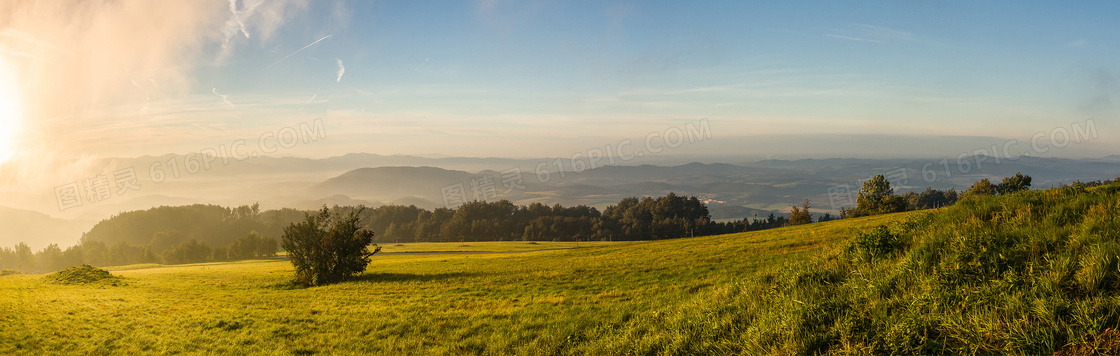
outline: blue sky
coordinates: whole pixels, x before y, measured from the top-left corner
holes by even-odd
[[[223,37],[192,26],[191,44],[166,49],[189,62],[155,68],[181,76],[174,91],[136,67],[111,80],[124,87],[113,100],[98,100],[75,115],[82,123],[43,129],[78,143],[76,148],[102,155],[183,153],[317,119],[324,121],[330,139],[283,154],[321,157],[355,152],[484,156],[556,156],[708,118],[716,139],[728,141],[759,135],[848,134],[982,136],[1024,139],[1034,134],[1094,118],[1100,137],[1093,152],[1053,151],[1051,155],[1097,154],[1115,146],[1120,48],[1119,4],[1112,2],[1067,4],[1040,2],[614,2],[489,0],[469,2],[300,2],[271,17],[263,9],[242,19],[248,30]],[[200,19],[230,25],[228,5],[218,0]],[[845,156],[827,147],[813,147],[806,156]],[[692,147],[693,154],[723,153],[713,148]],[[346,68],[340,80],[338,60]]]

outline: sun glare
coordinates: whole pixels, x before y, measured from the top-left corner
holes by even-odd
[[[16,141],[18,137],[18,131],[22,113],[20,106],[20,98],[16,80],[15,73],[6,61],[0,57],[0,164],[6,162],[14,155],[16,148]]]

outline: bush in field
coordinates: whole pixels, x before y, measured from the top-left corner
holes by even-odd
[[[860,233],[854,242],[855,249],[859,251],[866,261],[874,258],[880,258],[890,256],[902,246],[902,242],[899,237],[891,232],[886,226],[881,225],[868,232]]]
[[[325,207],[316,214],[309,214],[303,222],[293,223],[285,229],[282,238],[282,244],[296,270],[296,281],[308,285],[322,285],[340,281],[365,271],[371,256],[380,251],[381,247],[377,245],[373,251],[367,249],[373,240],[373,231],[362,229],[359,217],[360,209],[345,215],[332,214]]]

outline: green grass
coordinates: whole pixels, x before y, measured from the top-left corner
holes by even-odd
[[[741,234],[662,241],[596,244],[586,247],[524,253],[400,255],[376,255],[367,273],[354,281],[313,288],[294,287],[292,265],[281,259],[171,266],[141,265],[110,269],[120,284],[58,285],[41,275],[0,276],[0,354],[173,354],[633,354],[1017,354],[1117,352],[1120,279],[1120,186],[1088,190],[1066,189],[1027,192],[1008,197],[972,198],[946,209],[852,219]],[[561,248],[564,244],[467,243],[472,250],[510,251]],[[458,249],[459,243],[407,244],[397,251],[442,251]]]
[[[1090,189],[1070,188],[1023,192],[1005,197],[972,197],[941,211],[912,213],[901,216],[885,226],[858,235],[817,258],[787,264],[762,273],[739,291],[740,298],[728,298],[728,305],[738,310],[731,314],[744,326],[743,339],[752,351],[789,354],[1091,354],[1118,354],[1120,345],[1120,238],[1120,185]]]
[[[446,252],[450,251],[479,252],[498,252],[543,250],[577,248],[630,243],[624,242],[582,241],[578,242],[570,241],[557,242],[551,241],[485,241],[483,242],[462,242],[434,243],[430,242],[394,244],[386,243],[381,244],[383,252]]]
[[[772,231],[665,241],[606,244],[585,248],[510,254],[460,255],[375,255],[367,274],[355,281],[315,288],[292,288],[293,267],[282,259],[172,266],[146,266],[110,270],[122,278],[124,286],[62,286],[45,282],[42,276],[19,275],[0,277],[0,305],[6,305],[0,315],[0,354],[53,352],[89,354],[128,353],[233,353],[296,354],[314,351],[326,354],[348,353],[463,354],[671,353],[675,350],[698,350],[721,345],[720,340],[698,341],[671,325],[694,303],[710,304],[712,292],[746,279],[757,269],[815,253],[838,236],[846,236],[892,218],[880,217]],[[445,250],[444,245],[424,244],[425,249]],[[545,243],[529,247],[560,247],[564,245]]]

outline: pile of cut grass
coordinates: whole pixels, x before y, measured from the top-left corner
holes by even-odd
[[[88,265],[81,265],[68,268],[49,275],[45,278],[52,282],[59,284],[86,284],[104,281],[111,281],[115,282],[118,277],[114,276],[105,270]]]

